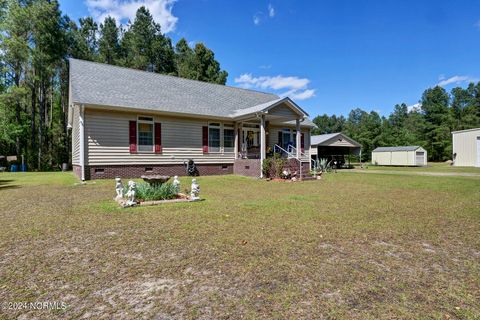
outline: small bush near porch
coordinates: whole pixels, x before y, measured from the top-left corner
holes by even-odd
[[[48,319],[83,318],[100,319],[179,318],[185,319],[256,318],[296,319],[301,318],[369,319],[401,318],[474,319],[480,317],[480,181],[478,177],[437,177],[416,175],[339,173],[326,174],[322,180],[291,184],[276,183],[236,176],[200,177],[201,195],[207,201],[121,209],[111,200],[114,195],[114,182],[105,180],[85,185],[74,185],[76,179],[70,173],[0,173],[0,296],[3,302],[61,301],[67,304],[66,310],[0,310],[0,318],[31,318]],[[181,177],[182,189],[190,184],[191,179]]]

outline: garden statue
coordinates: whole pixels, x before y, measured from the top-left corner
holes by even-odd
[[[123,197],[123,185],[120,177],[116,177],[115,180],[115,181],[116,198],[114,199],[118,200],[121,200]]]
[[[178,176],[174,176],[174,179],[172,185],[173,183],[173,187],[174,187],[177,194],[180,192],[180,182],[178,178]]]
[[[197,179],[192,179],[191,190],[191,200],[200,200],[199,195],[200,189],[199,185],[196,180]]]
[[[128,190],[126,194],[127,199],[126,206],[132,206],[136,205],[136,201],[135,197],[136,193],[136,184],[134,181],[130,180],[128,183]]]

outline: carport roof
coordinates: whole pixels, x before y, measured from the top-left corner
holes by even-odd
[[[357,147],[361,147],[361,144],[360,144],[351,138],[340,132],[336,133],[332,133],[328,134],[316,135],[311,136],[311,145],[313,146],[328,145],[329,142],[333,139],[337,137],[341,137]]]

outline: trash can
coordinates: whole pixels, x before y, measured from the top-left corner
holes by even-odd
[[[21,172],[26,172],[27,170],[27,165],[25,164],[21,164],[20,169]]]
[[[10,167],[10,172],[17,172],[17,165],[16,164],[12,164]]]
[[[62,166],[62,171],[64,172],[68,171],[68,163],[63,163]]]

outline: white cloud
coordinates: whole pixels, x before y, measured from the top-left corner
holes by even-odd
[[[289,76],[285,77],[281,75],[275,76],[263,76],[255,77],[250,74],[243,74],[233,80],[241,87],[246,88],[253,88],[273,91],[283,97],[289,96],[290,98],[298,100],[304,100],[315,96],[315,89],[309,89],[308,87],[310,80],[306,78],[300,78],[296,76]]]
[[[255,25],[259,25],[261,21],[261,13],[256,13],[253,17],[253,21]]]
[[[407,107],[408,112],[415,112],[413,111],[417,112],[421,111],[421,105],[422,107],[421,103],[418,103],[408,106]]]
[[[468,76],[460,76],[458,75],[447,78],[445,78],[442,74],[439,79],[440,81],[436,84],[439,86],[446,86],[450,84],[457,84],[473,82],[477,82],[479,80],[478,79]]]
[[[253,21],[254,25],[260,25],[267,15],[268,13],[268,17],[272,18],[274,17],[276,13],[275,9],[272,4],[269,4],[267,9],[267,13],[266,15],[263,11],[259,11],[253,15]]]
[[[269,4],[268,7],[268,13],[269,17],[273,18],[275,15],[275,10],[272,4]]]
[[[173,6],[176,0],[85,0],[85,3],[89,12],[97,22],[103,22],[107,16],[111,16],[115,18],[118,23],[124,23],[130,20],[133,22],[136,12],[139,7],[144,6],[150,11],[155,21],[161,25],[162,31],[164,33],[168,33],[174,31],[178,20],[172,13]]]

